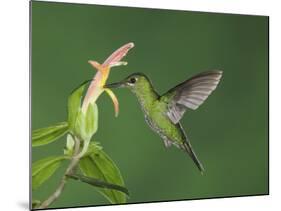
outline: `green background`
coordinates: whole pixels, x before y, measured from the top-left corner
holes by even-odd
[[[120,169],[130,194],[128,203],[217,197],[264,194],[268,194],[268,17],[148,9],[40,2],[33,1],[31,6],[32,10],[32,129],[44,127],[67,119],[67,99],[70,92],[82,82],[93,77],[96,71],[86,62],[90,59],[102,62],[116,49],[127,42],[135,42],[135,47],[129,53],[124,60],[129,62],[127,66],[113,68],[108,82],[115,82],[134,72],[142,72],[148,75],[159,93],[163,93],[184,80],[202,71],[214,69],[224,70],[223,78],[217,89],[198,110],[187,112],[181,121],[198,156],[207,171],[202,177],[187,154],[175,148],[166,149],[157,134],[153,133],[147,125],[137,100],[129,90],[123,89],[114,90],[120,102],[120,115],[115,119],[112,103],[108,96],[104,94],[98,99],[99,113],[99,129],[95,136]],[[51,207],[61,207],[108,204],[106,200],[90,186],[76,181],[69,181],[62,195]],[[32,162],[51,155],[62,155],[65,142],[65,137],[53,144],[32,149]],[[47,182],[33,193],[34,198],[43,200],[54,190],[67,164],[66,162],[61,169]]]

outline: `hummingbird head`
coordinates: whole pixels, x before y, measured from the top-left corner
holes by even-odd
[[[119,88],[126,87],[133,91],[134,92],[139,89],[141,89],[148,84],[150,84],[150,82],[147,76],[142,73],[133,73],[124,79],[119,82],[114,83],[110,84],[107,84],[103,87],[106,88]]]
[[[150,80],[145,74],[141,73],[134,73],[119,82],[114,83],[105,85],[104,88],[117,88],[126,87],[132,91],[138,99],[144,109],[148,109],[147,108],[150,104],[154,102],[154,100],[158,98],[159,96],[155,90],[154,89]]]

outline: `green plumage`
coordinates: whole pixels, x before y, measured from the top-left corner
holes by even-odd
[[[136,96],[144,113],[146,121],[151,128],[160,135],[164,142],[166,147],[173,145],[187,152],[190,156],[202,174],[204,169],[193,150],[189,141],[179,121],[187,109],[197,109],[216,87],[221,77],[222,73],[221,71],[210,71],[199,74],[180,84],[161,96],[154,89],[151,82],[148,77],[141,73],[136,73],[129,76],[120,82],[112,84],[106,85],[106,87],[128,87]]]
[[[150,81],[144,75],[143,77],[139,77],[138,82],[132,90],[134,92],[138,99],[144,112],[146,119],[148,123],[154,130],[159,130],[155,131],[162,134],[168,137],[169,139],[181,144],[184,137],[178,125],[173,124],[166,114],[168,110],[168,105],[165,100],[158,95],[152,85]]]

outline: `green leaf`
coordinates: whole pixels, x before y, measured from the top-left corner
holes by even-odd
[[[65,134],[68,130],[68,123],[66,122],[61,122],[56,124],[45,128],[37,129],[32,131],[32,147],[40,146],[45,145],[51,143],[59,138]]]
[[[129,196],[129,192],[128,189],[122,186],[116,185],[111,183],[105,182],[101,180],[90,177],[85,176],[78,174],[72,174],[67,176],[73,179],[81,181],[94,186],[97,187],[110,189],[114,189],[118,191],[120,191],[124,193]]]
[[[99,147],[93,143],[90,143],[89,149],[85,156],[79,161],[79,166],[83,174],[88,177],[93,178],[104,181],[105,182],[125,187],[124,186],[124,182],[120,172],[118,168],[115,164],[105,152]],[[121,203],[126,203],[126,195],[119,191],[106,189],[102,188],[98,188],[98,191],[104,195],[112,204]]]
[[[60,165],[62,160],[67,159],[67,157],[65,156],[53,156],[34,162],[32,165],[32,188],[33,190],[36,189],[43,184],[46,180],[50,178],[58,168]]]
[[[70,130],[74,130],[76,123],[77,116],[79,112],[81,109],[81,103],[82,95],[86,85],[89,81],[86,81],[83,83],[77,88],[72,92],[68,99],[68,121]]]

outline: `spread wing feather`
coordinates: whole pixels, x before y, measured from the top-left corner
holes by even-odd
[[[161,97],[163,99],[168,103],[168,109],[167,114],[171,121],[176,124],[181,119],[185,112],[187,108],[194,110],[196,110],[208,97],[216,88],[222,76],[222,71],[215,70],[213,71],[209,71],[201,73],[187,80],[173,88]]]

